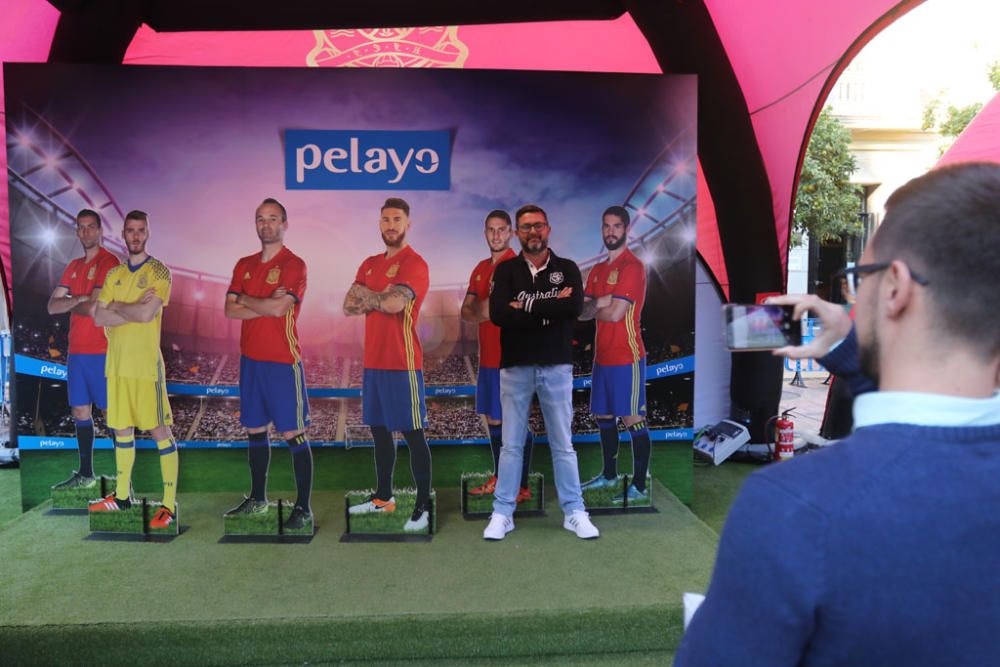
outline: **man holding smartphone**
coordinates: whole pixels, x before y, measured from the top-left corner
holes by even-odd
[[[797,319],[809,309],[822,320],[822,333],[808,344],[774,351],[790,358],[814,358],[851,383],[858,396],[854,406],[855,432],[843,441],[820,452],[764,469],[748,477],[728,516],[707,597],[695,614],[675,657],[675,665],[824,665],[881,666],[993,664],[1000,651],[1000,582],[994,565],[1000,549],[1000,395],[1000,315],[995,296],[1000,270],[1000,164],[966,163],[937,169],[904,185],[887,200],[885,218],[857,266],[845,271],[857,280],[856,329],[842,307],[809,295],[771,298],[770,303],[794,306]]]

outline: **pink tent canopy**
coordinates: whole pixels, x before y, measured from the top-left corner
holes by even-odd
[[[407,65],[399,59],[364,59],[347,49],[322,62],[310,58],[323,34],[304,28],[317,25],[338,28],[390,25],[457,25],[457,39],[468,49],[465,54],[442,51],[420,66],[462,66],[474,68],[698,73],[699,77],[699,113],[698,250],[727,297],[750,300],[756,292],[781,290],[784,286],[792,204],[806,139],[825,98],[839,74],[865,43],[921,0],[843,0],[829,3],[771,0],[749,4],[740,0],[703,0],[668,2],[593,0],[542,3],[512,0],[492,8],[473,8],[466,2],[385,3],[375,8],[343,8],[327,2],[302,2],[292,9],[277,3],[225,0],[205,4],[190,0],[153,0],[136,4],[135,15],[123,16],[119,4],[102,0],[7,0],[0,25],[0,61],[122,62],[130,64],[294,66],[365,65]],[[0,190],[0,240],[4,285],[9,288],[10,260],[6,190]]]
[[[935,166],[938,167],[953,163],[971,161],[988,161],[1000,163],[1000,93],[998,93],[977,115]]]

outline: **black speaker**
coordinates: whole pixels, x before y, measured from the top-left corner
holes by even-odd
[[[783,359],[766,352],[732,352],[732,361],[730,387],[731,409],[731,419],[746,426],[751,436],[750,443],[764,443],[773,441],[773,433],[767,433],[767,421],[777,415],[782,390],[783,374]]]

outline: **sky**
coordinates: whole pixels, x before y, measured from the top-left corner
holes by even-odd
[[[989,84],[986,71],[990,63],[1000,62],[1000,3],[995,0],[927,0],[900,18],[873,39],[858,55],[842,75],[840,82],[860,82],[865,88],[859,101],[853,105],[838,101],[836,91],[831,97],[835,112],[883,118],[882,127],[919,127],[924,104],[934,98],[941,99],[945,108],[950,104],[961,107],[975,102],[985,103],[996,94]]]

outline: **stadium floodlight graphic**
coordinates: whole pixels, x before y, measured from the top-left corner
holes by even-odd
[[[83,208],[93,209],[101,215],[104,226],[104,242],[120,254],[124,254],[124,243],[114,233],[122,227],[123,211],[89,163],[55,127],[34,110],[22,104],[8,117],[7,142],[9,184],[23,196],[49,212],[55,222],[74,227],[76,212]],[[52,245],[57,237],[52,227],[44,227],[39,237],[43,245]]]
[[[629,246],[646,265],[655,269],[660,261],[689,256],[695,239],[693,233],[681,238],[687,247],[675,247],[675,257],[653,257],[647,252],[651,241],[675,224],[690,221],[694,215],[696,202],[696,165],[692,157],[679,155],[678,146],[684,145],[682,132],[669,144],[646,170],[625,199],[625,207],[633,217]]]
[[[75,215],[82,207],[94,210],[102,216],[104,245],[121,257],[128,254],[120,236],[125,214],[113,195],[87,160],[57,128],[40,114],[22,103],[8,116],[7,131],[8,181],[11,188],[49,214],[49,224],[43,223],[34,239],[19,239],[39,248],[39,253],[52,248],[60,238],[57,225],[75,231]],[[180,266],[169,265],[175,276],[228,284],[228,277]],[[193,293],[204,293],[196,285]],[[50,259],[58,264],[59,257]]]

